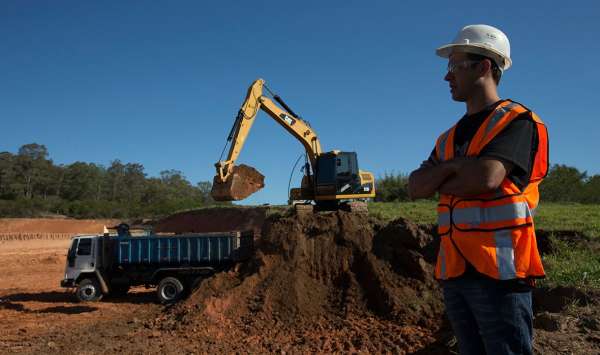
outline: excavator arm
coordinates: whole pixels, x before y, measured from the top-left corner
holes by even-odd
[[[322,153],[320,143],[316,133],[308,124],[296,115],[276,94],[273,98],[286,109],[281,108],[269,98],[263,95],[264,80],[258,78],[249,88],[247,94],[228,137],[228,140],[231,144],[226,160],[219,161],[215,164],[217,173],[213,181],[213,187],[212,194],[214,199],[220,201],[240,200],[257,191],[264,186],[263,181],[264,177],[254,169],[246,166],[235,166],[235,162],[239,156],[253,124],[259,111],[264,111],[303,145],[313,168],[316,166],[316,159]]]

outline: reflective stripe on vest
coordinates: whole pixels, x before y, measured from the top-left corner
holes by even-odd
[[[455,226],[458,224],[477,225],[494,223],[520,219],[526,219],[532,217],[532,214],[527,203],[525,202],[519,202],[515,203],[484,208],[477,207],[459,208],[452,209],[452,220]],[[450,212],[438,213],[438,226],[444,227],[450,225]]]
[[[490,119],[488,124],[485,130],[486,135],[497,125],[501,118],[511,110],[519,105],[513,102],[512,102],[505,106],[499,106],[495,111],[493,115]]]
[[[516,278],[515,257],[511,232],[510,230],[495,231],[494,236],[496,247],[496,258],[499,275],[499,279],[504,280],[512,279]]]

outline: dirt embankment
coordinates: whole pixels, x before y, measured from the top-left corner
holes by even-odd
[[[260,234],[264,222],[266,218],[267,208],[256,208],[224,207],[222,208],[211,208],[182,212],[167,217],[153,223],[153,230],[158,233],[193,233],[224,232],[236,230],[242,231],[253,230],[257,236]]]
[[[0,218],[0,240],[21,240],[44,239],[67,239],[77,234],[102,234],[104,226],[111,226],[116,224],[120,221],[114,219],[92,220],[62,219],[42,218]]]

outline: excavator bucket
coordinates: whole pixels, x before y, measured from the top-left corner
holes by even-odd
[[[242,164],[233,168],[233,172],[225,182],[221,182],[218,175],[214,177],[211,193],[212,196],[215,201],[231,201],[244,199],[264,187],[264,177],[262,174],[252,167]]]

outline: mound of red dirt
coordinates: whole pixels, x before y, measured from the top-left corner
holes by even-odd
[[[385,226],[363,215],[339,211],[303,216],[272,216],[264,222],[261,238],[257,242],[254,257],[232,271],[218,274],[203,281],[199,288],[189,297],[146,325],[157,331],[166,331],[170,334],[185,334],[195,339],[195,350],[211,352],[326,352],[414,352],[434,341],[433,335],[440,326],[443,309],[439,289],[433,278],[433,269],[424,256],[431,246],[433,238],[414,224],[401,219]]]
[[[265,220],[267,208],[254,207],[250,208],[234,207],[229,208],[210,208],[183,212],[171,215],[155,223],[153,228],[156,233],[198,233],[238,231],[246,231],[253,230],[256,234],[260,234],[261,228]]]

